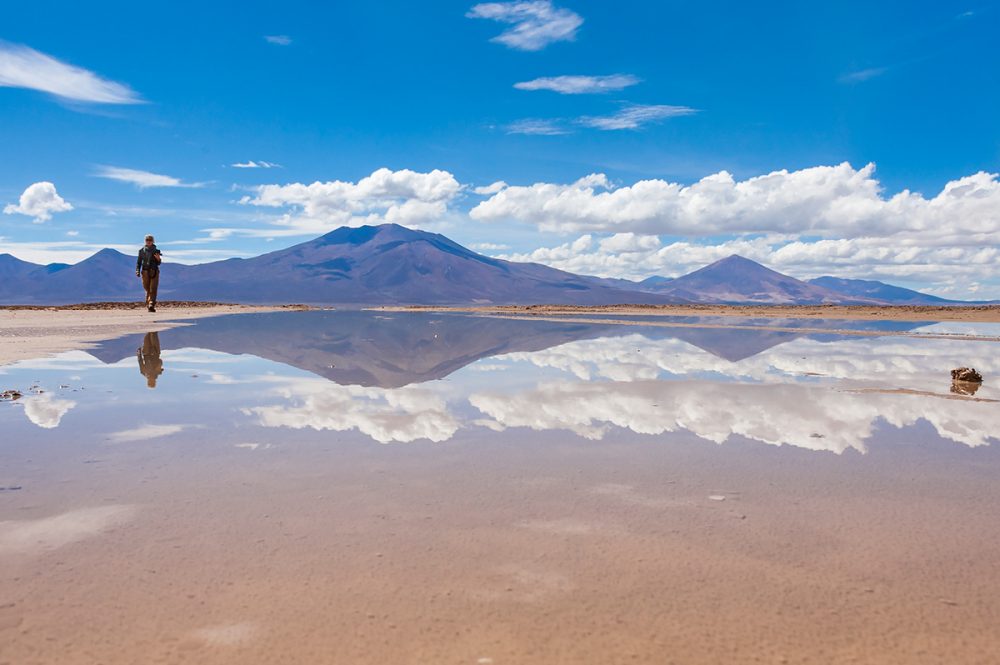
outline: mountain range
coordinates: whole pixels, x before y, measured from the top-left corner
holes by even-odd
[[[945,304],[955,302],[878,282],[821,277],[807,282],[776,272],[748,259],[735,255],[675,279],[654,276],[640,282],[577,275],[539,264],[507,261],[475,253],[442,235],[386,224],[378,226],[343,227],[309,241],[252,258],[236,258],[195,265],[163,263],[159,293],[160,300],[208,300],[250,303],[297,303],[351,305],[408,304],[447,305],[470,304],[670,304],[674,303],[835,304]],[[63,304],[104,301],[142,300],[142,288],[134,273],[135,258],[112,249],[104,249],[76,264],[34,264],[0,253],[0,304]]]

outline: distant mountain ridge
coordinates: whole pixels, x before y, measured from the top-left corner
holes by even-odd
[[[232,301],[246,303],[301,303],[361,306],[387,304],[467,305],[472,304],[668,304],[691,303],[747,304],[946,304],[956,302],[877,282],[822,277],[807,282],[784,275],[736,254],[676,279],[654,276],[641,281],[581,276],[539,264],[506,261],[479,254],[439,234],[386,224],[378,226],[342,227],[310,241],[248,259],[236,258],[196,265],[164,263],[159,299]],[[0,255],[0,304],[63,304],[109,300],[142,300],[141,284],[134,274],[135,258],[112,249],[104,249],[76,264],[37,265],[6,254]]]
[[[828,303],[851,304],[882,304],[880,300],[843,294],[784,275],[738,255],[732,255],[686,275],[667,282],[654,283],[657,292],[677,299],[705,303],[734,304],[821,304]]]
[[[959,304],[963,301],[951,300],[888,284],[879,281],[839,278],[828,276],[808,280],[812,284],[850,296],[874,298],[895,304],[934,305]]]
[[[393,224],[377,226],[343,227],[315,239],[249,259],[231,259],[196,265],[163,264],[159,299],[218,300],[252,303],[296,302],[349,305],[418,304],[570,303],[584,305],[620,302],[650,304],[676,302],[669,297],[595,283],[587,278],[539,264],[511,262],[480,255],[439,234],[417,231]],[[46,276],[8,260],[12,277],[0,290],[1,302],[24,304],[45,304],[111,300],[141,299],[141,287],[134,273],[135,259],[111,249],[105,249],[79,263]]]

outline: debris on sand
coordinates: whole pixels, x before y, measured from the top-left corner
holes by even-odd
[[[965,367],[961,367],[951,370],[951,376],[953,381],[959,381],[973,383],[983,383],[983,378],[981,374],[973,368]]]

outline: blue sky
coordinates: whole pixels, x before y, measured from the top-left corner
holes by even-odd
[[[0,42],[0,208],[0,250],[33,261],[75,261],[105,245],[129,249],[152,231],[168,256],[188,262],[259,253],[311,238],[339,225],[390,220],[441,232],[493,255],[540,261],[579,272],[636,277],[683,272],[735,251],[800,277],[824,274],[878,278],[960,297],[1000,297],[996,261],[1000,256],[1000,128],[1000,56],[993,44],[1000,25],[1000,2],[815,3],[541,2],[505,3],[170,3],[169,7],[114,3],[37,2],[6,7]]]

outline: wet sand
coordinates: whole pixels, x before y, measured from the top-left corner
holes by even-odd
[[[133,333],[157,332],[182,325],[181,321],[219,315],[301,309],[298,305],[279,307],[186,303],[175,306],[168,303],[159,304],[155,313],[149,313],[142,306],[131,303],[101,303],[94,305],[84,305],[60,307],[40,307],[0,306],[0,365],[8,364],[19,360],[49,356],[66,351],[92,348],[94,342],[110,339]]]
[[[574,663],[992,663],[1000,648],[999,538],[995,525],[997,452],[903,442],[867,454],[838,456],[739,443],[715,446],[689,436],[657,441],[631,436],[594,445],[553,433],[511,437],[488,432],[438,445],[378,446],[354,436],[331,436],[325,443],[304,432],[281,432],[268,447],[247,448],[196,433],[156,446],[87,444],[59,452],[37,442],[6,448],[5,461],[32,459],[20,492],[0,496],[8,522],[0,524],[0,663],[34,664],[149,663],[565,664]]]
[[[940,306],[914,306],[908,305],[888,306],[805,305],[624,305],[590,306],[528,305],[519,306],[434,307],[418,306],[372,308],[387,311],[404,311],[469,312],[508,316],[523,316],[609,314],[629,316],[697,316],[755,318],[923,321],[1000,322],[1000,305]]]

